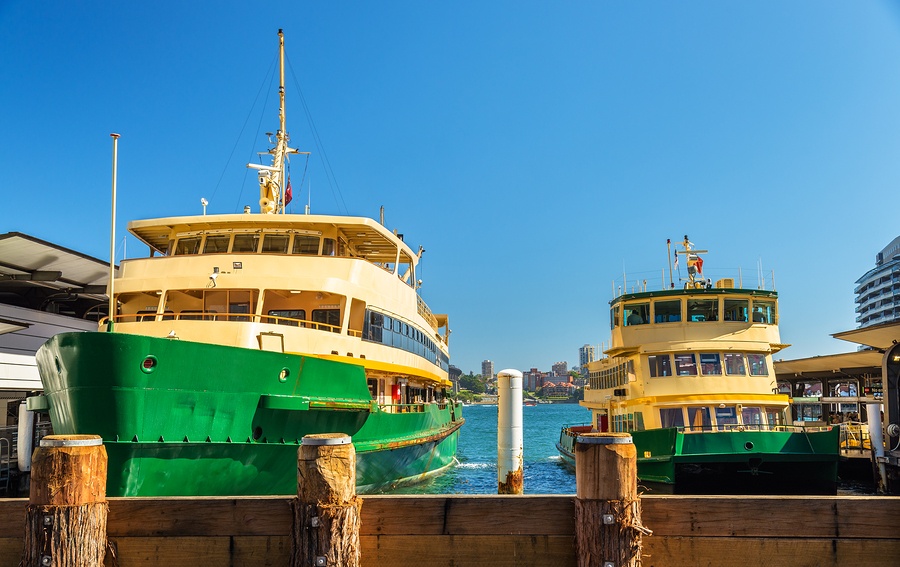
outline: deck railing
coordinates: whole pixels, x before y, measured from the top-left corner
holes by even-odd
[[[713,425],[700,425],[677,427],[680,432],[688,433],[713,432],[732,432],[755,431],[803,432],[807,432],[826,431],[832,427],[829,425],[821,425],[811,426],[799,425],[763,424],[717,424]]]
[[[767,424],[718,424],[714,425],[686,426],[680,426],[674,427],[677,431],[688,434],[694,433],[711,432],[775,431],[784,432],[811,432],[824,431],[829,429],[833,426],[827,425],[805,426],[789,425]],[[579,434],[593,431],[592,425],[588,424],[565,426],[566,434],[573,437]],[[868,441],[868,437],[866,433],[866,442]]]
[[[871,444],[867,424],[859,422],[845,422],[840,424],[840,448],[842,452],[847,453],[869,454],[871,451]]]
[[[141,312],[130,314],[120,314],[115,316],[113,320],[120,323],[164,321],[178,320],[183,321],[189,320],[194,321],[225,321],[266,323],[321,330],[336,333],[340,333],[342,327],[312,320],[270,315],[259,315],[247,313],[222,313],[214,311],[185,310],[176,313],[171,311],[160,314],[153,312]],[[348,335],[362,337],[362,331],[349,330]],[[102,325],[109,318],[100,321]]]

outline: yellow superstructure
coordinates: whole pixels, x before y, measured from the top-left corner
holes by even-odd
[[[592,410],[594,428],[609,431],[627,431],[682,426],[688,431],[739,428],[772,428],[787,425],[788,396],[778,393],[771,355],[788,346],[781,342],[778,327],[777,293],[771,290],[734,288],[734,279],[720,279],[715,284],[702,278],[702,262],[697,251],[685,240],[689,276],[683,287],[623,294],[610,302],[610,347],[604,351],[605,357],[588,365],[588,385],[582,405]]]

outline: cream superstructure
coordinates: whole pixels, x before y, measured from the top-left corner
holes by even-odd
[[[689,276],[683,287],[623,294],[611,301],[610,312],[611,347],[604,351],[605,357],[588,364],[588,385],[582,405],[592,410],[594,428],[607,431],[628,431],[683,426],[686,431],[723,430],[739,427],[762,429],[784,426],[787,422],[788,396],[778,393],[771,356],[787,346],[781,342],[778,326],[777,293],[761,289],[735,289],[735,279],[723,278],[714,283],[702,278],[702,260],[696,262],[703,251],[693,250],[686,239],[683,256],[687,257]]]
[[[123,260],[115,286],[119,312],[115,319],[115,331],[250,348],[296,353],[364,365],[370,378],[382,380],[372,388],[379,399],[408,394],[409,401],[431,399],[434,388],[448,385],[448,323],[446,315],[433,315],[416,291],[416,267],[419,257],[399,237],[369,218],[310,215],[240,214],[166,218],[131,222],[128,229],[151,248],[150,258]]]

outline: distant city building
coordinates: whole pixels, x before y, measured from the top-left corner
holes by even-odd
[[[556,377],[560,377],[567,376],[568,372],[568,366],[567,362],[558,362],[552,365],[552,374]]]
[[[523,372],[523,386],[524,390],[533,392],[543,385],[543,374],[536,368],[531,368],[529,371]]]
[[[900,237],[897,237],[881,251],[876,254],[876,267],[867,272],[856,281],[855,298],[857,316],[856,320],[861,328],[889,322],[900,321]]]
[[[483,379],[487,381],[492,379],[494,375],[494,363],[489,360],[483,360],[481,367],[481,374]]]
[[[571,397],[574,393],[574,386],[567,382],[562,382],[556,383],[548,381],[543,387],[542,394],[545,397]]]
[[[587,365],[595,360],[595,353],[593,345],[585,344],[584,346],[579,348],[579,359],[580,373],[583,377],[587,375]]]

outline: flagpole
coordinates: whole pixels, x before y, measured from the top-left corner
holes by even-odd
[[[671,240],[667,238],[667,254],[669,266],[670,274],[670,286],[674,288],[673,272],[672,265],[671,244]]]
[[[116,214],[116,194],[117,172],[117,143],[120,136],[117,132],[109,134],[113,139],[112,166],[112,186],[111,209],[110,262],[109,285],[108,331],[114,331],[114,318],[116,313],[115,306],[114,284],[115,270],[115,236]]]

